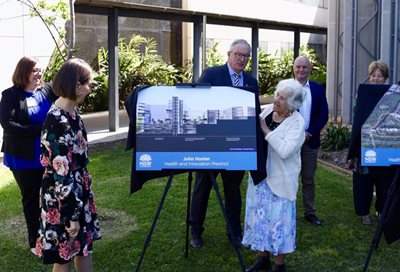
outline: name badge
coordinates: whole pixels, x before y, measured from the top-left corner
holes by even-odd
[[[38,105],[37,100],[32,97],[28,98],[27,99],[27,107],[34,107]]]

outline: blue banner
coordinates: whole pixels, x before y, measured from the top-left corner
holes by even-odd
[[[137,157],[136,162],[136,169],[142,171],[155,171],[171,169],[198,169],[196,170],[205,169],[243,170],[257,170],[257,154],[254,150],[253,152],[177,152],[136,152]]]
[[[395,148],[363,148],[361,149],[362,153],[362,165],[367,166],[388,166],[393,165],[400,164],[400,150]]]

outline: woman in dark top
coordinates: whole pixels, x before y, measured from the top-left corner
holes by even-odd
[[[360,150],[356,153],[349,153],[348,157],[351,161],[349,166],[353,171],[352,180],[353,178],[353,193],[355,213],[361,217],[362,224],[371,226],[372,222],[370,215],[370,209],[374,196],[374,188],[375,186],[376,197],[375,208],[378,221],[379,219],[384,207],[387,192],[392,178],[394,174],[393,168],[372,166],[368,167],[361,165],[360,155]],[[379,60],[371,62],[368,69],[369,77],[369,84],[385,84],[389,76],[389,68],[383,61]],[[354,123],[355,112],[357,97],[353,100],[353,125]],[[361,142],[361,138],[359,137],[357,142]]]
[[[43,122],[52,102],[56,99],[50,84],[44,84],[42,77],[42,69],[37,58],[29,57],[24,57],[19,60],[12,77],[13,86],[3,91],[0,103],[0,122],[3,129],[3,142],[1,150],[4,154],[4,163],[12,172],[21,192],[23,209],[28,231],[28,241],[32,252],[35,253],[35,245],[38,227],[38,219],[40,214],[39,205],[39,191],[44,170],[40,162],[40,135]]]

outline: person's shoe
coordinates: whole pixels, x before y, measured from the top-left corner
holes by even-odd
[[[365,225],[371,225],[372,223],[371,219],[369,215],[364,215],[366,216],[362,216],[362,223]]]
[[[234,235],[232,236],[228,234],[228,237],[231,243],[237,248],[245,248],[243,244],[242,243],[242,236],[240,235]]]
[[[320,226],[322,225],[322,221],[314,214],[307,214],[306,216],[305,214],[305,219],[309,222],[315,226]]]
[[[190,245],[194,248],[201,248],[203,244],[203,242],[200,234],[198,233],[192,233],[191,239],[190,241]]]
[[[259,255],[256,260],[255,263],[245,270],[247,272],[253,272],[265,270],[269,269],[271,267],[271,263],[269,257],[270,256],[263,256]]]
[[[280,264],[282,265],[275,265],[272,271],[275,272],[286,272],[286,269],[284,264]]]

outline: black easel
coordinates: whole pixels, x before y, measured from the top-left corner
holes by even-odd
[[[139,269],[144,257],[144,255],[149,245],[157,221],[169,190],[175,173],[171,173],[166,184],[158,209],[155,215],[150,228],[149,232],[147,236],[135,270],[135,272],[139,272]],[[186,234],[185,253],[185,257],[188,258],[189,232],[189,221],[191,193],[192,179],[192,172],[189,172],[188,177],[188,199],[187,203],[186,226]],[[230,234],[232,238],[233,234],[232,228],[227,216],[226,212],[215,176],[211,172],[210,174],[211,179],[219,202],[227,225],[229,234]],[[243,259],[238,248],[237,248],[232,244],[238,257],[241,267],[242,271],[244,272],[245,270]]]
[[[216,181],[216,177],[210,171],[210,176],[213,183],[213,186],[220,204],[222,210],[228,229],[228,230],[230,237],[233,237],[233,231],[226,212],[222,199],[217,182]],[[245,266],[240,252],[238,248],[232,243],[232,245],[234,248],[238,258],[243,272],[245,271]]]
[[[160,213],[170,187],[175,173],[171,173],[166,184],[159,206],[152,223],[148,234],[145,241],[142,252],[139,258],[135,271],[138,272],[141,264],[144,257],[144,255],[149,244],[155,227],[155,225]]]
[[[370,259],[372,255],[373,251],[377,249],[378,245],[382,235],[384,222],[385,222],[389,208],[392,202],[393,196],[394,193],[400,184],[398,184],[398,182],[400,178],[400,167],[398,167],[395,174],[388,191],[387,196],[382,214],[375,232],[370,248],[364,265],[363,272],[366,272],[368,268]]]

